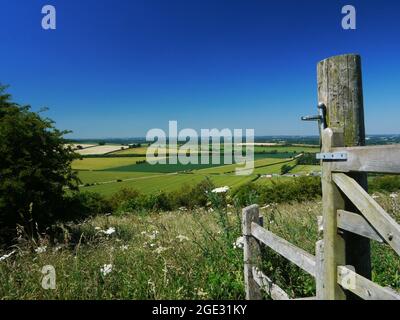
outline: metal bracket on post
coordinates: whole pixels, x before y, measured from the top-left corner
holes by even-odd
[[[331,153],[320,153],[316,154],[316,159],[327,161],[333,160],[334,161],[347,161],[348,157],[346,152],[335,152]]]
[[[327,128],[326,113],[326,107],[324,103],[320,102],[318,105],[318,113],[320,114],[313,116],[305,116],[301,117],[301,120],[304,121],[318,121],[318,125],[320,140],[320,147],[322,144],[322,131]]]

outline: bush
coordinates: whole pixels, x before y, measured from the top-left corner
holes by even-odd
[[[71,194],[66,196],[65,196],[61,210],[64,214],[62,216],[58,221],[63,221],[61,222],[70,221],[83,220],[89,217],[94,216],[100,214],[105,214],[111,212],[112,208],[109,201],[101,195],[97,193],[85,192],[75,192]]]
[[[39,113],[31,112],[29,106],[22,106],[10,101],[10,95],[4,93],[6,87],[0,86],[0,218],[0,236],[5,240],[11,240],[15,235],[15,228],[17,224],[22,225],[27,233],[35,233],[32,227],[37,224],[41,226],[46,226],[63,217],[64,213],[60,208],[64,200],[64,191],[66,187],[73,189],[77,188],[78,180],[76,173],[72,171],[70,164],[77,156],[71,147],[65,147],[66,142],[63,137],[67,132],[56,129],[53,122],[47,118],[42,118]]]
[[[383,176],[379,176],[372,179],[369,183],[369,188],[370,192],[383,191],[390,192],[394,192],[400,190],[400,176],[392,176],[387,175]]]
[[[298,178],[294,178],[290,180],[278,181],[273,180],[270,185],[260,185],[253,183],[246,184],[240,187],[234,192],[233,196],[238,205],[245,206],[255,203],[263,204],[270,203],[277,203],[299,201],[305,201],[314,199],[322,194],[320,177],[300,177]]]

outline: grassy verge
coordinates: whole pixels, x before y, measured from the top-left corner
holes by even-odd
[[[240,299],[244,299],[242,250],[233,244],[240,235],[240,210],[232,207],[225,208],[157,213],[140,212],[118,216],[99,216],[78,224],[59,226],[58,236],[52,238],[44,234],[36,245],[21,240],[15,248],[15,254],[0,262],[0,299]],[[266,228],[313,254],[318,237],[315,219],[321,213],[321,203],[317,201],[285,204],[270,204],[262,208]],[[294,298],[314,295],[314,280],[296,267],[266,248],[262,267],[265,273],[284,288]],[[384,286],[400,289],[400,259],[387,245],[372,245],[373,280]],[[44,290],[41,286],[41,268],[46,265],[54,265],[57,276],[57,290]],[[388,212],[399,221],[400,215],[400,203],[396,197],[379,194],[377,199]],[[103,265],[111,265],[111,272],[105,275],[101,272]],[[37,253],[33,249],[46,246],[45,252]],[[109,235],[104,233],[111,228],[116,230]]]

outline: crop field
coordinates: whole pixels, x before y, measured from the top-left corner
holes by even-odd
[[[279,174],[281,173],[281,169],[284,164],[291,166],[294,166],[296,163],[295,159],[291,161],[288,161],[284,163],[281,162],[279,163],[268,166],[256,167],[254,171],[254,174]]]
[[[138,190],[143,193],[154,193],[162,191],[169,191],[167,192],[175,191],[187,186],[199,183],[208,177],[218,186],[224,186],[235,187],[252,180],[256,176],[247,176],[225,175],[211,176],[200,174],[185,174],[172,173],[168,174],[146,174],[142,176],[138,176],[129,180],[118,182],[101,184],[82,188],[82,190],[100,193],[104,195],[111,195],[117,191],[125,188]]]
[[[136,164],[136,162],[133,162],[126,165],[122,165],[118,167],[112,167],[112,171],[133,172],[150,172],[169,173],[185,171],[197,170],[201,170],[205,169],[212,168],[212,169],[208,171],[204,171],[203,173],[224,173],[233,172],[235,168],[243,165],[232,164],[234,165],[224,165],[224,160],[223,155],[220,158],[220,163],[213,163],[213,162],[210,156],[209,160],[209,164],[201,164],[201,156],[198,157],[198,164],[183,164],[178,162],[177,164],[163,164],[159,163],[152,165],[148,163],[144,163]],[[254,159],[262,159],[266,164],[270,162],[279,162],[283,160],[279,156],[280,154],[276,155],[272,155],[272,159],[270,159],[270,155],[264,154],[260,155],[256,155]],[[139,161],[144,159],[142,158],[135,158]],[[256,160],[256,164],[257,162],[260,160]],[[221,169],[214,169],[219,168]]]
[[[131,180],[144,177],[150,177],[160,175],[156,173],[138,172],[126,172],[104,171],[78,171],[78,175],[80,179],[83,184],[107,183],[117,182],[119,180]]]
[[[112,153],[112,154],[125,155],[133,155],[131,154],[138,155],[146,155],[147,147],[140,147],[136,148],[130,148],[122,150],[118,150]]]
[[[319,146],[314,146],[316,147],[310,146],[287,146],[277,145],[275,146],[255,146],[255,148],[254,149],[256,153],[266,152],[267,153],[275,151],[278,152],[299,153],[318,153],[320,150]]]
[[[77,144],[68,144],[74,149],[72,150],[84,149],[94,147],[98,145],[94,144],[81,144],[75,143]]]
[[[198,171],[204,174],[221,174],[234,172],[237,168],[244,168],[244,164],[234,164],[232,165],[227,165],[219,167],[211,168],[200,170]],[[269,158],[263,158],[261,159],[255,160],[254,167],[257,168],[268,166],[271,166],[275,164],[279,164],[279,168],[281,167],[283,162],[285,162],[289,161],[289,159]]]
[[[81,155],[102,155],[117,151],[117,150],[121,150],[127,147],[125,147],[121,145],[106,145],[102,146],[97,146],[86,148],[80,150],[76,150],[75,152]]]
[[[243,168],[244,164],[237,164],[223,165],[223,155],[221,155],[220,164],[213,164],[211,160],[209,164],[158,164],[152,165],[146,162],[146,157],[140,155],[145,153],[147,147],[132,148],[123,150],[118,150],[105,157],[87,157],[80,160],[75,160],[72,165],[73,169],[78,170],[78,174],[81,181],[81,189],[85,191],[98,192],[105,195],[111,195],[121,189],[126,188],[135,189],[144,193],[152,193],[162,191],[168,192],[181,189],[185,186],[194,185],[208,178],[218,187],[223,186],[234,188],[251,181],[263,183],[270,183],[272,179],[262,178],[257,175],[272,174],[281,174],[281,167],[285,164],[294,166],[297,161],[292,158],[301,151],[318,151],[318,148],[303,146],[287,146],[275,145],[273,146],[262,146],[264,153],[255,153],[254,172],[248,176],[239,176],[234,174],[237,168]],[[298,174],[306,174],[320,170],[319,166],[303,166],[292,168],[291,173]],[[202,163],[199,154],[199,163]]]
[[[290,171],[290,173],[297,174],[306,174],[314,172],[320,172],[321,170],[321,166],[317,165],[298,165]]]
[[[136,164],[136,162],[145,160],[145,157],[132,157],[120,158],[105,157],[103,158],[84,158],[80,160],[74,160],[71,167],[75,170],[104,170],[124,166],[132,165]]]

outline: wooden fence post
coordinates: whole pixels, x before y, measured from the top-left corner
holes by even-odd
[[[326,106],[326,115],[327,127],[322,134],[322,152],[330,152],[332,147],[345,147],[365,145],[365,134],[361,66],[360,56],[351,54],[332,57],[322,61],[318,65],[318,101]],[[341,209],[359,213],[355,207],[339,190],[332,180],[331,162],[323,162],[322,186],[323,192],[324,240],[324,252],[325,256],[323,277],[324,285],[324,299],[345,299],[344,292],[337,284],[337,273],[336,269],[339,264],[351,265],[355,267],[356,272],[369,280],[371,277],[370,240],[345,231],[339,236],[337,226],[337,210]],[[367,179],[364,173],[350,174],[363,188],[367,190]],[[352,295],[348,294],[347,298],[352,298]]]
[[[315,253],[316,261],[316,274],[315,278],[316,288],[316,299],[319,300],[323,300],[324,298],[323,274],[324,258],[324,242],[323,240],[319,240],[316,244],[316,250],[315,248],[316,254]]]
[[[261,255],[260,246],[258,242],[251,234],[251,224],[252,222],[260,224],[259,209],[258,205],[253,205],[243,209],[242,218],[242,230],[244,241],[244,276],[245,284],[246,300],[261,300],[262,296],[261,289],[254,279],[253,276],[253,267],[258,267],[258,265],[261,260]]]

